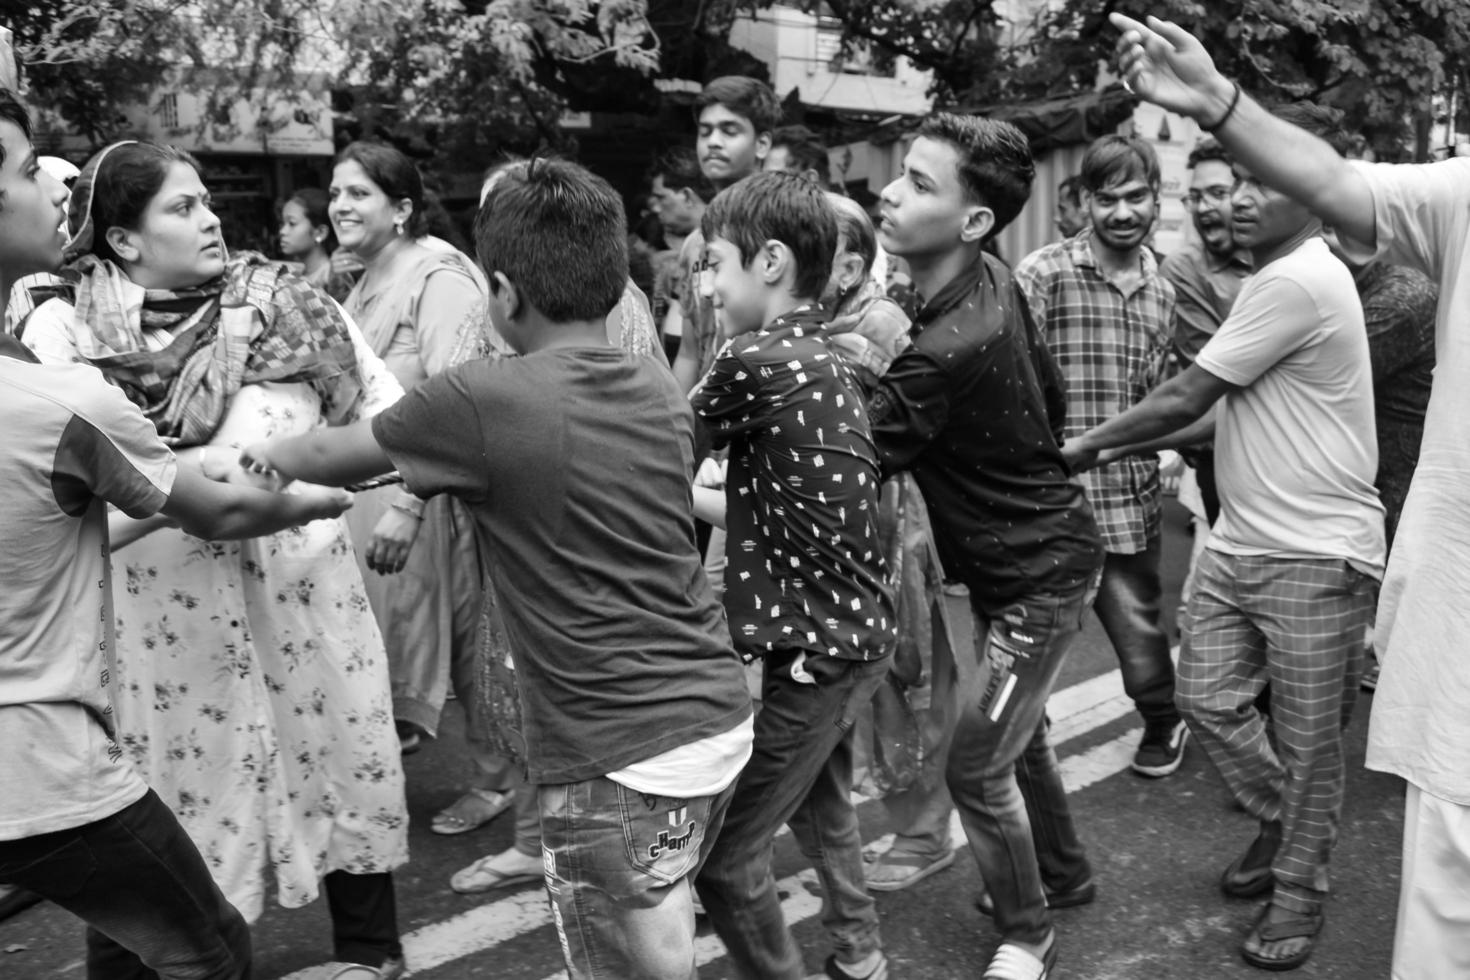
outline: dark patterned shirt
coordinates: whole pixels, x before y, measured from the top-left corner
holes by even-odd
[[[974,603],[992,609],[1029,595],[1061,593],[1087,585],[1103,558],[1097,528],[1082,488],[1074,484],[1059,448],[1057,431],[1064,417],[1060,376],[1032,322],[1027,305],[1008,268],[999,260],[983,254],[974,265],[946,286],[918,312],[914,343],[894,360],[872,399],[870,416],[884,474],[912,469],[928,504],[944,569],[967,585]]]
[[[895,615],[876,527],[879,487],[878,468],[860,389],[849,367],[823,341],[823,312],[806,307],[728,342],[691,398],[696,412],[711,428],[717,445],[731,446],[727,484],[727,532],[726,609],[736,649],[749,656],[780,648],[797,648],[847,659],[873,660],[890,654],[896,639]]]
[[[1176,288],[1176,317],[1174,331],[1174,350],[1184,366],[1192,364],[1200,351],[1226,319],[1245,280],[1254,271],[1249,251],[1238,249],[1222,259],[1217,257],[1199,242],[1189,242],[1181,249],[1165,257],[1159,265],[1159,273]]]
[[[1090,231],[1034,251],[1016,266],[1015,277],[1030,305],[1032,316],[1065,378],[1067,398],[1065,437],[1084,433],[1137,404],[1162,380],[1171,346],[1176,297],[1172,285],[1160,276],[1152,252],[1140,249],[1141,277],[1127,292],[1097,264]],[[1118,554],[1139,554],[1160,531],[1162,505],[1157,454],[1132,455],[1080,474],[1079,480],[1088,494],[1106,551]]]

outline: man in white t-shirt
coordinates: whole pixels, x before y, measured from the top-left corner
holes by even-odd
[[[200,451],[184,462],[162,443],[142,412],[90,365],[40,365],[18,341],[0,331],[0,661],[0,800],[0,882],[23,887],[64,907],[88,923],[88,976],[94,980],[117,977],[118,950],[129,950],[159,976],[235,980],[250,976],[251,942],[246,923],[218,890],[202,857],[175,818],[126,760],[116,741],[109,688],[114,674],[106,509],[109,503],[135,519],[162,515],[200,537],[252,537],[343,512],[349,499],[330,491],[281,495],[214,482],[200,474]],[[20,277],[60,267],[67,188],[37,166],[27,113],[7,90],[0,92],[0,309]]]
[[[1270,115],[1216,70],[1201,43],[1177,26],[1152,19],[1146,25],[1114,13],[1112,20],[1120,30],[1120,72],[1138,95],[1210,126],[1224,145],[1268,184],[1302,202],[1331,225],[1354,262],[1374,257],[1422,270],[1438,283],[1437,364],[1419,462],[1400,521],[1377,615],[1375,644],[1384,665],[1370,720],[1367,766],[1401,776],[1408,782],[1400,895],[1392,967],[1393,980],[1433,980],[1470,975],[1470,841],[1470,660],[1464,653],[1470,629],[1470,510],[1465,501],[1470,478],[1470,259],[1470,159],[1458,158],[1427,165],[1351,164],[1325,142]]]
[[[1063,451],[1082,468],[1130,451],[1191,442],[1213,423],[1221,512],[1199,564],[1178,671],[1177,698],[1181,712],[1242,808],[1260,822],[1259,835],[1222,876],[1221,889],[1230,897],[1272,896],[1241,949],[1247,963],[1270,970],[1292,969],[1308,959],[1323,921],[1329,854],[1336,838],[1345,782],[1340,727],[1344,697],[1354,694],[1375,590],[1385,560],[1383,512],[1373,484],[1377,463],[1370,356],[1362,312],[1350,273],[1321,240],[1322,224],[1304,206],[1262,186],[1244,164],[1236,162],[1232,223],[1237,242],[1251,250],[1257,273],[1246,281],[1229,316],[1190,367],[1128,411],[1069,441]],[[1337,113],[1300,103],[1275,114],[1323,136],[1337,133]],[[1253,700],[1269,681],[1277,746],[1273,749]]]

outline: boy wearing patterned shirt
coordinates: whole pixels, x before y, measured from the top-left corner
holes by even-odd
[[[726,492],[728,548],[726,608],[737,650],[748,658],[763,657],[762,698],[752,758],[739,780],[722,832],[697,880],[701,899],[742,976],[792,980],[803,976],[802,957],[783,921],[770,863],[774,834],[788,821],[804,854],[813,860],[826,892],[825,924],[837,952],[825,964],[828,977],[887,977],[874,905],[864,889],[860,836],[850,794],[853,719],[884,677],[896,637],[894,612],[877,535],[878,467],[859,388],[848,366],[823,341],[824,314],[816,302],[828,278],[837,235],[835,217],[818,187],[798,176],[763,172],[719,194],[703,220],[716,297],[730,338],[692,398],[696,411],[731,452]]]

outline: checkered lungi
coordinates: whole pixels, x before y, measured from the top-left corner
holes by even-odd
[[[1242,807],[1258,820],[1282,822],[1283,840],[1273,865],[1276,887],[1273,902],[1284,909],[1302,913],[1315,912],[1328,890],[1327,861],[1336,839],[1344,787],[1344,768],[1340,734],[1344,697],[1355,691],[1373,606],[1374,580],[1341,559],[1304,559],[1229,555],[1208,548],[1200,558],[1177,675],[1177,703],[1195,736]],[[1269,680],[1276,749],[1267,740],[1265,721],[1253,703]]]

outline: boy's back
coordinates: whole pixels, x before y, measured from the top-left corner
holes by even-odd
[[[749,713],[749,698],[717,603],[707,585],[693,538],[689,477],[693,464],[691,413],[671,374],[653,360],[606,347],[552,349],[509,360],[472,362],[435,377],[381,416],[373,431],[418,495],[452,492],[470,504],[487,552],[520,673],[530,780],[537,783],[567,783],[600,776],[673,748],[731,729]]]

